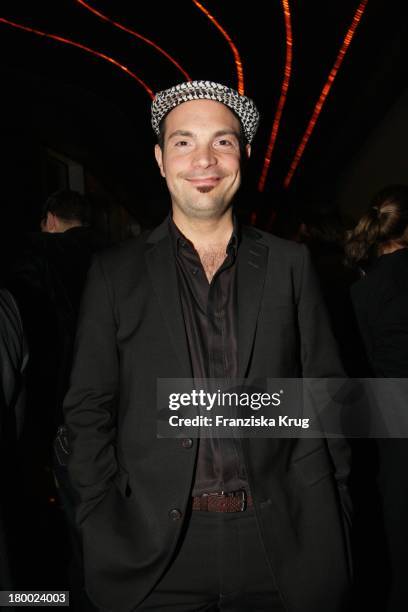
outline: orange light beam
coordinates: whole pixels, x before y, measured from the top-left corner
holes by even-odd
[[[73,46],[104,60],[109,62],[123,71],[135,80],[143,87],[151,98],[153,98],[154,94],[151,88],[141,79],[126,66],[120,63],[116,60],[105,54],[94,50],[82,44],[60,36],[35,29],[6,19],[0,16],[0,22],[4,23],[15,28],[25,31],[66,44]]]
[[[139,33],[110,18],[93,7],[83,0],[73,0],[75,1],[89,11],[101,19],[111,24],[117,28],[141,40],[151,46],[169,60],[184,76],[189,81],[193,80],[184,68],[168,53],[158,45],[151,40],[145,37]]]
[[[287,96],[291,76],[293,52],[293,41],[289,0],[281,0],[285,24],[286,48],[286,52],[284,72],[280,96],[272,127],[269,143],[266,152],[262,172],[258,184],[258,189],[261,193],[264,191],[266,180],[270,165],[272,156],[280,126],[281,119]]]
[[[284,180],[284,188],[288,187],[297,168],[306,146],[310,138],[329,92],[336,77],[338,71],[344,59],[346,53],[353,38],[359,23],[365,11],[368,0],[361,0],[361,1],[355,13],[351,24],[346,34],[339,52],[318,100],[316,104],[310,120],[304,133],[301,141],[291,163],[289,171]]]
[[[239,93],[242,95],[244,94],[244,78],[243,67],[240,55],[236,46],[227,32],[220,24],[210,12],[197,0],[193,0],[193,2],[206,16],[214,25],[221,33],[227,41],[231,49],[234,56],[234,60],[237,72],[237,76],[238,84],[237,88]]]

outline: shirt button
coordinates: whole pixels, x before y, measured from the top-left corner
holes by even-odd
[[[176,508],[174,508],[170,510],[168,514],[170,519],[174,521],[178,520],[181,518],[182,514],[180,510]]]
[[[193,445],[193,440],[189,438],[187,438],[182,440],[182,447],[186,449],[190,449]]]
[[[198,268],[192,268],[191,271],[193,275],[196,275],[198,271]]]

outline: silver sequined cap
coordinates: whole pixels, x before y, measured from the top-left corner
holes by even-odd
[[[152,103],[151,112],[152,127],[157,136],[159,136],[159,129],[161,121],[167,114],[171,110],[180,104],[192,100],[207,99],[216,101],[224,104],[235,112],[241,122],[246,139],[250,144],[254,137],[258,127],[259,121],[259,113],[253,101],[249,98],[240,94],[233,89],[218,83],[200,80],[182,83],[157,93]]]

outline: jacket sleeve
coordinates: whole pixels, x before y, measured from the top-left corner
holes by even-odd
[[[69,476],[80,500],[77,515],[78,524],[82,522],[97,503],[104,497],[117,470],[115,447],[119,363],[116,342],[116,324],[113,307],[112,295],[99,258],[96,256],[90,269],[82,300],[78,324],[70,386],[64,402],[64,412],[71,450],[68,466]]]
[[[301,347],[302,371],[303,378],[345,379],[346,377],[340,358],[336,342],[332,332],[328,314],[317,276],[314,270],[308,248],[302,245],[303,257],[297,291],[298,307],[298,322]],[[350,471],[350,448],[346,438],[340,436],[336,438],[328,437],[326,440],[334,467],[336,480],[340,483],[346,482]],[[341,387],[343,382],[338,381]],[[326,384],[330,384],[328,379]]]

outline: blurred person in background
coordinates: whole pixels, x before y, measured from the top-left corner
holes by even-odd
[[[408,378],[408,185],[393,185],[382,189],[374,198],[367,212],[348,235],[345,251],[348,263],[360,270],[361,278],[351,287],[351,296],[370,367],[370,376],[378,378]],[[383,548],[378,540],[378,533],[371,530],[369,546],[376,545],[376,565],[384,566],[385,595],[386,603],[379,602],[377,592],[371,609],[392,612],[401,612],[407,610],[408,594],[408,558],[407,554],[408,540],[408,477],[406,473],[408,462],[408,442],[404,439],[379,439],[374,442],[377,450],[377,466],[371,464],[371,470],[377,469],[377,483],[386,542]],[[391,411],[396,407],[389,405]],[[373,575],[367,579],[372,581]]]
[[[18,302],[28,338],[32,358],[29,371],[30,381],[36,384],[41,396],[41,412],[46,421],[43,425],[43,434],[46,430],[51,437],[62,420],[60,409],[68,381],[73,339],[75,334],[77,313],[81,294],[92,255],[95,249],[93,232],[90,226],[90,211],[88,201],[78,192],[66,189],[54,193],[46,200],[41,213],[41,232],[32,233],[23,252],[15,262],[6,284]],[[30,375],[35,373],[35,379]]]
[[[372,375],[379,377],[407,377],[408,371],[408,188],[405,184],[385,188],[376,195],[369,210],[360,220],[355,229],[349,233],[346,248],[347,259],[350,264],[359,268],[362,278],[352,287],[351,294],[371,369]]]
[[[44,579],[57,588],[62,588],[68,551],[72,547],[74,561],[70,567],[71,599],[76,610],[88,609],[86,599],[82,604],[82,555],[76,529],[73,521],[75,497],[67,476],[66,461],[68,454],[62,416],[62,402],[68,386],[78,311],[81,295],[93,253],[103,245],[91,226],[91,211],[89,201],[77,191],[64,189],[51,194],[42,208],[40,224],[41,232],[31,234],[25,250],[14,264],[7,283],[18,303],[26,331],[31,355],[27,384],[27,417],[23,435],[24,462],[26,475],[24,486],[32,515],[27,527],[33,542],[31,550],[35,551],[37,538],[50,552],[44,556],[44,564],[36,564],[33,572],[33,560],[28,554],[26,564],[21,563],[22,581],[26,580],[29,573],[32,587],[44,585]],[[50,502],[55,502],[55,484],[69,524],[68,533],[61,533],[61,520],[50,506]]]

